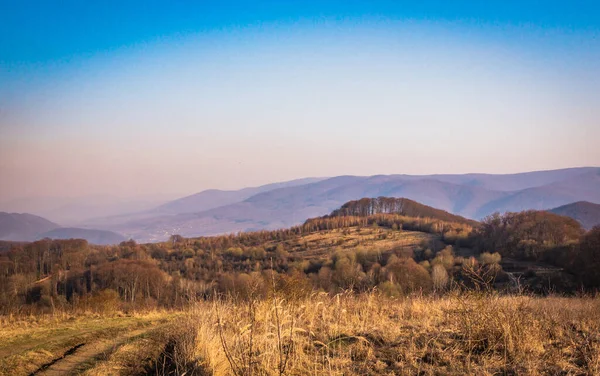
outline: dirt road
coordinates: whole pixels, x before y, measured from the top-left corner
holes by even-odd
[[[87,370],[93,369],[113,356],[122,354],[123,349],[139,348],[141,354],[146,351],[146,347],[160,347],[162,339],[160,333],[178,316],[177,312],[161,312],[130,315],[109,315],[105,316],[91,315],[56,317],[51,316],[41,317],[23,317],[2,323],[0,331],[0,376],[39,375],[58,375],[79,374]]]
[[[149,328],[132,331],[124,334],[113,339],[104,339],[78,344],[67,351],[62,357],[44,365],[30,375],[49,376],[57,376],[78,374],[92,367],[96,361],[105,358],[116,349],[126,343],[132,341],[148,332]]]

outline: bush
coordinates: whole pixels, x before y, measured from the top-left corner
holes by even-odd
[[[451,271],[455,263],[452,246],[446,246],[442,251],[438,252],[436,256],[431,263],[433,265],[442,265],[447,271]]]
[[[490,265],[499,264],[501,260],[501,256],[498,252],[494,253],[484,252],[479,257],[479,262],[484,265]]]
[[[404,293],[408,293],[416,291],[421,291],[423,292],[431,290],[432,286],[432,282],[429,274],[426,269],[419,265],[412,259],[398,259],[394,259],[386,265],[385,269],[388,281],[397,283],[399,287]]]
[[[400,287],[396,284],[392,282],[388,281],[379,284],[378,287],[379,291],[385,296],[394,298],[395,297],[400,297],[402,294]]]
[[[447,272],[445,268],[441,264],[437,264],[433,266],[431,279],[432,278],[433,285],[436,290],[444,290],[447,286],[449,281],[449,277]]]

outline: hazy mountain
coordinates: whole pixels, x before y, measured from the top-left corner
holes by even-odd
[[[482,206],[476,213],[476,217],[482,217],[494,212],[519,211],[529,209],[534,209],[541,210],[554,208],[559,206],[578,201],[586,201],[600,203],[600,169],[598,168],[545,185],[514,192],[506,196],[490,202]]]
[[[95,196],[77,197],[72,198],[64,197],[28,197],[0,203],[0,210],[7,212],[13,212],[30,213],[49,219],[58,223],[65,224],[78,225],[83,221],[93,218],[113,216],[152,209],[161,204],[167,201],[173,197],[168,195],[136,198],[122,198],[105,195],[93,195]]]
[[[588,172],[598,171],[598,167],[583,167],[581,168],[574,168],[555,170],[529,172],[513,174],[473,174],[451,175],[431,175],[432,178],[442,181],[471,186],[476,186],[487,189],[501,191],[517,191],[529,188],[539,187],[572,178]]]
[[[553,213],[570,217],[580,222],[583,227],[588,230],[595,226],[600,225],[600,204],[597,204],[585,201],[581,201],[561,206],[550,210]]]
[[[269,191],[280,188],[290,187],[317,182],[325,178],[305,178],[284,182],[268,184],[263,186],[246,188],[238,190],[224,190],[210,189],[169,202],[156,208],[156,211],[165,214],[178,214],[200,212],[242,201],[259,193]]]
[[[90,218],[77,224],[79,227],[92,228],[118,229],[120,231],[128,226],[129,223],[144,223],[148,221],[151,223],[155,222],[161,218],[181,214],[185,214],[201,212],[215,208],[225,206],[234,203],[240,202],[256,194],[279,188],[291,187],[320,181],[327,178],[306,178],[289,181],[269,184],[257,187],[253,187],[230,191],[213,189],[200,192],[195,194],[171,201],[157,207],[148,210],[117,215],[102,217]]]
[[[44,238],[61,239],[69,239],[74,238],[87,240],[89,243],[102,245],[107,244],[116,244],[127,239],[121,235],[111,231],[90,229],[72,228],[65,228],[44,218],[35,215],[23,213],[24,214],[0,212],[0,240],[15,241],[32,241]]]
[[[118,244],[123,241],[127,240],[125,237],[117,233],[111,231],[76,228],[58,228],[42,233],[36,236],[36,240],[45,238],[58,239],[86,239],[89,243],[99,245],[107,245]]]
[[[29,214],[24,214],[0,212],[0,240],[23,241],[32,239],[39,234],[52,230],[60,226],[55,223],[51,222],[44,218]]]
[[[108,223],[101,228],[114,230],[141,241],[153,241],[165,239],[172,234],[187,236],[207,235],[250,230],[282,228],[301,223],[308,218],[325,215],[346,202],[366,197],[403,197],[462,216],[473,219],[479,219],[494,212],[517,211],[527,209],[549,209],[565,204],[582,200],[600,203],[600,168],[577,168],[571,169],[508,175],[489,175],[483,174],[418,176],[410,175],[380,175],[367,177],[355,176],[340,176],[308,183],[281,187],[272,186],[241,201],[201,211],[175,214],[160,214],[143,218],[126,218],[118,223]],[[206,197],[211,192],[199,194]]]

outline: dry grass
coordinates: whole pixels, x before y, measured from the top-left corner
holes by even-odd
[[[157,331],[152,331],[144,335],[130,339],[118,345],[102,359],[97,360],[90,369],[86,370],[82,375],[91,376],[120,375],[131,375],[144,374],[149,370],[151,370],[155,359],[159,357],[165,346],[165,333],[161,330]]]
[[[134,316],[100,316],[94,315],[4,319],[0,339],[4,350],[10,349],[15,353],[2,361],[1,374],[26,374],[36,368],[27,364],[54,357],[57,351],[72,342],[116,337],[140,328],[149,328],[148,332],[121,342],[104,357],[89,364],[86,375],[176,374],[197,375],[535,375],[600,375],[600,298],[579,298],[488,295],[473,293],[454,293],[443,297],[417,296],[396,300],[373,294],[344,294],[331,297],[325,294],[315,294],[303,300],[287,301],[276,298],[257,301],[202,301],[183,314],[157,312]],[[163,325],[168,316],[172,324]],[[150,330],[162,326],[164,330]]]
[[[304,301],[290,302],[271,300],[236,304],[230,301],[199,303],[189,315],[186,325],[196,327],[195,339],[188,335],[187,342],[193,341],[194,347],[188,344],[185,363],[194,365],[195,374],[232,375],[398,375],[462,375],[467,374],[486,375],[505,374],[528,375],[600,375],[600,298],[579,298],[478,295],[435,297],[416,297],[393,301],[374,294],[363,295],[342,295],[331,298],[325,295],[315,295]]]

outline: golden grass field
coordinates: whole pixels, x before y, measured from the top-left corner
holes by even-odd
[[[343,294],[332,297],[324,294],[314,294],[309,298],[292,301],[272,299],[244,302],[222,301],[200,302],[184,312],[155,312],[131,315],[89,315],[2,319],[0,372],[5,375],[35,374],[46,375],[71,374],[102,375],[174,374],[199,375],[565,375],[600,375],[600,298],[533,297],[451,293],[442,297],[413,297],[397,300],[371,294]],[[40,366],[58,357],[67,349],[79,343],[86,344],[52,366],[35,373]]]
[[[197,332],[189,363],[194,363],[207,374],[220,375],[436,375],[492,375],[503,374],[526,375],[600,375],[600,298],[578,298],[480,295],[474,294],[463,296],[457,294],[445,297],[416,297],[393,301],[375,294],[335,296],[315,295],[306,300],[291,302],[273,300],[242,304],[227,302],[198,304],[189,315],[188,325]]]

